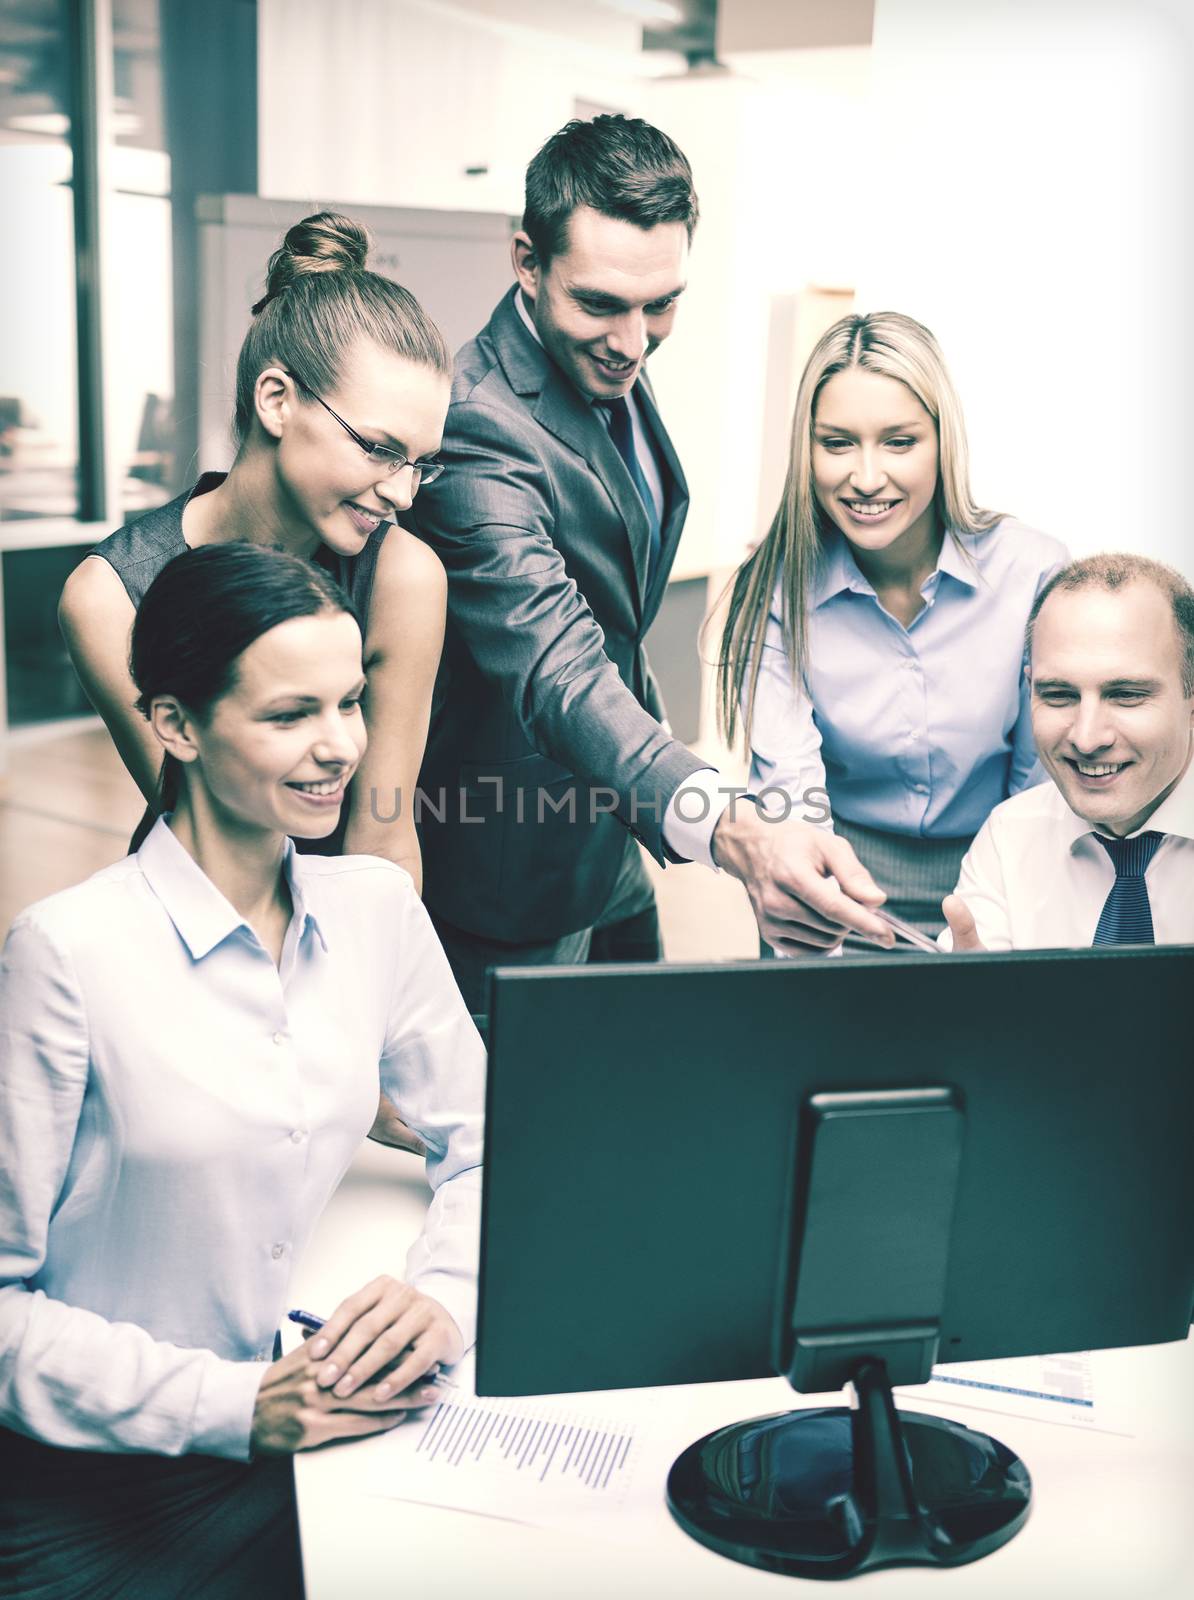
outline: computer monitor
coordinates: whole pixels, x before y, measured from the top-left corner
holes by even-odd
[[[1194,1180],[1189,996],[1194,992],[1194,946],[1123,950],[849,959],[691,966],[500,969],[492,976],[477,1383],[481,1395],[534,1394],[785,1375],[805,1394],[849,1385],[851,1404],[741,1423],[695,1443],[672,1467],[668,1500],[682,1527],[721,1553],[774,1570],[831,1578],[894,1562],[959,1565],[1010,1539],[1027,1515],[1031,1487],[1023,1464],[998,1441],[947,1420],[894,1409],[890,1385],[927,1382],[932,1364],[1184,1339],[1194,1299]]]

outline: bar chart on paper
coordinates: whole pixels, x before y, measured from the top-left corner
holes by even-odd
[[[931,1379],[925,1387],[898,1391],[906,1399],[921,1398],[1013,1414],[1037,1420],[1115,1432],[1130,1431],[1122,1396],[1095,1381],[1095,1355],[1090,1352],[1074,1352],[968,1363],[953,1363],[933,1368]]]
[[[1092,1364],[1090,1352],[1077,1352],[996,1362],[960,1363],[933,1369],[932,1381],[1054,1406],[1078,1408],[1074,1415],[1094,1412],[1095,1402]]]
[[[632,1537],[639,1513],[658,1514],[667,1461],[653,1435],[649,1437],[631,1410],[602,1412],[570,1404],[567,1397],[488,1401],[463,1389],[443,1399],[425,1418],[369,1444],[366,1492],[533,1524],[563,1526],[575,1520],[590,1526],[607,1511],[620,1536]]]
[[[527,1411],[495,1409],[476,1399],[438,1404],[424,1428],[415,1451],[428,1465],[436,1463],[467,1472],[478,1470],[509,1479],[522,1475],[538,1484],[565,1485],[597,1495],[619,1497],[626,1481],[634,1440],[632,1429],[547,1414],[536,1416]]]

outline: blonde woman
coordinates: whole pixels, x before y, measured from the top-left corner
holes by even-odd
[[[940,900],[952,890],[968,844],[995,804],[1040,780],[1022,670],[1025,622],[1039,588],[1068,555],[1058,541],[975,504],[969,487],[966,439],[960,405],[937,342],[927,328],[896,312],[844,317],[824,334],[810,356],[798,390],[786,487],[768,535],[735,576],[721,645],[719,703],[728,738],[741,728],[751,753],[751,791],[765,796],[766,809],[833,825],[888,893],[887,909],[931,933],[941,929]]]

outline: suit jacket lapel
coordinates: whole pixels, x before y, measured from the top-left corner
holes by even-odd
[[[528,399],[539,396],[531,407],[535,420],[586,461],[607,491],[622,520],[627,540],[627,551],[635,581],[635,608],[640,620],[647,600],[650,534],[646,510],[603,421],[527,331],[514,304],[515,287],[497,306],[487,329],[512,390]],[[664,569],[682,523],[689,495],[677,456],[659,418],[645,378],[634,388],[664,465],[665,506],[661,530],[660,571]]]
[[[547,370],[539,398],[532,411],[537,421],[586,461],[609,495],[622,521],[635,583],[635,613],[641,615],[647,576],[650,536],[647,514],[603,420],[595,414],[592,406],[545,357]]]
[[[660,552],[656,581],[651,594],[644,597],[645,606],[651,610],[670,568],[683,526],[689,502],[688,488],[678,456],[659,415],[649,383],[645,377],[636,384],[635,392],[664,470],[662,474],[665,500],[660,539]]]

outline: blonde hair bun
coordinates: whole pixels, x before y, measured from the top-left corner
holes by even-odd
[[[318,213],[303,219],[288,230],[280,247],[271,256],[268,264],[266,293],[252,308],[254,315],[258,314],[269,302],[300,278],[311,275],[338,272],[359,272],[365,268],[370,244],[369,235],[363,227],[348,217],[330,211]]]

